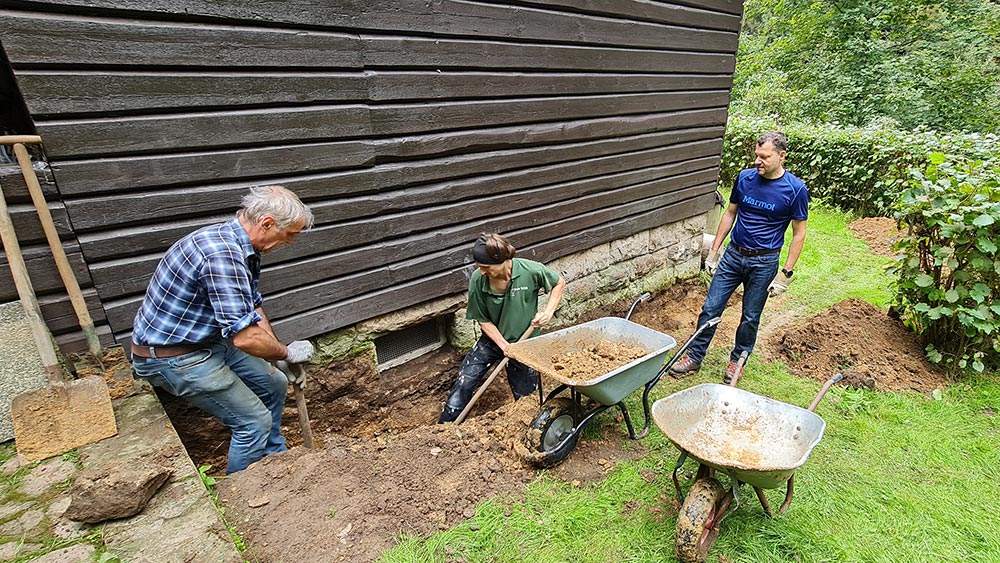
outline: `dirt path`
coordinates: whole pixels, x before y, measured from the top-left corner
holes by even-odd
[[[245,471],[219,481],[218,492],[228,518],[251,544],[257,560],[267,563],[302,561],[373,561],[402,533],[425,534],[450,527],[472,516],[477,503],[501,495],[518,496],[540,472],[526,465],[518,453],[527,425],[539,409],[533,397],[513,404],[505,381],[499,377],[462,426],[435,424],[462,355],[448,347],[399,367],[378,373],[366,358],[354,358],[312,371],[306,392],[315,433],[326,447],[311,451],[301,449],[295,409],[286,409],[285,432],[293,449],[261,461]],[[762,356],[783,359],[796,375],[822,379],[839,370],[850,370],[852,384],[890,390],[909,389],[926,392],[947,383],[926,364],[912,335],[878,309],[861,301],[845,301],[814,317],[803,320],[782,309],[782,297],[769,300],[758,343]],[[626,440],[621,423],[608,413],[603,437],[582,440],[572,455],[549,473],[576,486],[600,479],[619,462],[646,454],[641,442]],[[695,278],[670,287],[638,306],[632,320],[675,337],[681,343],[693,332],[707,287]],[[219,424],[167,398],[166,404],[195,462],[224,468],[227,433]],[[738,293],[724,315],[714,344],[731,346],[739,316]],[[631,302],[620,302],[592,312],[580,321],[607,316],[624,316]],[[887,240],[889,223],[868,221],[861,231],[873,240]]]

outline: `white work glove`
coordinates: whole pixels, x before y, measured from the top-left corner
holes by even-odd
[[[713,276],[718,266],[721,259],[721,254],[717,251],[709,250],[708,256],[706,257],[705,264],[705,271],[709,276]]]
[[[314,353],[314,348],[310,341],[304,340],[294,341],[287,345],[287,354],[284,360],[290,364],[300,364],[308,361]]]
[[[289,384],[298,384],[300,388],[304,390],[306,381],[306,371],[298,364],[290,364],[283,360],[278,360],[274,362],[275,367],[284,374]]]
[[[783,271],[779,271],[768,287],[768,292],[770,297],[774,297],[784,293],[792,282],[793,278],[785,275]]]

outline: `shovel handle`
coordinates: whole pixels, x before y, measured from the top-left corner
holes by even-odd
[[[456,425],[464,421],[471,409],[502,369],[507,365],[509,358],[505,356],[492,371],[488,377],[479,388],[466,406],[454,421]],[[520,342],[526,339],[537,327],[530,325],[517,341]]]
[[[31,158],[23,144],[15,143],[14,150],[21,170],[60,275],[68,294],[91,353],[100,362],[102,355],[102,348],[94,324],[77,280],[67,258],[43,193],[31,162]]]
[[[57,382],[62,380],[62,374],[51,338],[42,316],[27,270],[8,210],[5,199],[0,191],[0,235],[11,273],[22,307],[30,326],[35,343],[48,378],[50,382]]]
[[[0,144],[11,145],[19,143],[24,144],[41,144],[41,137],[36,135],[6,135],[4,136],[0,136]]]
[[[303,439],[303,445],[307,448],[312,449],[314,445],[313,437],[303,390],[301,385],[297,382],[292,384],[293,392],[296,404],[302,437]],[[289,364],[289,369],[296,371],[300,377],[304,371],[304,367],[300,364]]]

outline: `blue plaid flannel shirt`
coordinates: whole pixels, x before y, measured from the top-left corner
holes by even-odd
[[[260,258],[253,248],[249,236],[236,217],[230,221],[205,227],[182,238],[169,248],[156,269],[134,322],[132,340],[140,346],[170,346],[203,342],[220,337],[227,338],[263,319],[256,310],[264,300],[259,292]]]

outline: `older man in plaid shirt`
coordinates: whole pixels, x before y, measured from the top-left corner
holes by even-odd
[[[232,432],[226,473],[239,471],[268,455],[286,450],[280,426],[288,383],[293,377],[273,368],[268,361],[283,360],[291,364],[308,361],[314,350],[309,341],[295,341],[286,346],[277,339],[262,308],[263,299],[259,292],[260,254],[292,242],[297,234],[313,225],[313,214],[292,192],[280,186],[252,187],[235,219],[206,227],[182,238],[169,248],[156,270],[135,319],[131,346],[133,363],[137,376],[219,418]]]

